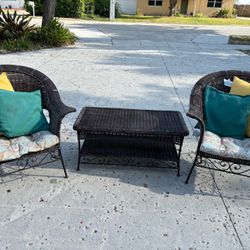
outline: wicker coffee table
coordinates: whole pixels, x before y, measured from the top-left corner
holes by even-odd
[[[167,166],[177,169],[177,174],[180,175],[180,155],[184,137],[188,135],[189,133],[181,113],[177,111],[159,111],[145,110],[125,109],[86,107],[81,110],[81,111],[74,125],[74,130],[76,130],[78,135],[78,142],[79,150],[77,171],[80,169],[80,163],[86,163],[114,165],[144,166],[151,167],[163,167]],[[82,146],[81,145],[81,140],[84,140]]]

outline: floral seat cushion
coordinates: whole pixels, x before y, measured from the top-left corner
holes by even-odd
[[[59,143],[59,138],[55,135],[51,133],[48,131],[40,131],[35,133],[30,136],[23,136],[11,139],[9,139],[5,137],[0,137],[0,162],[12,160],[20,158],[23,155],[28,153],[41,151],[51,147]]]
[[[226,137],[221,137],[209,131],[205,131],[203,141],[200,148],[200,151],[216,155],[223,157],[233,158],[237,159],[250,160],[250,138],[246,138],[242,140]]]

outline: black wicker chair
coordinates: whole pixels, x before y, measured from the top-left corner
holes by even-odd
[[[230,79],[232,80],[235,75],[242,79],[250,82],[250,72],[242,71],[221,71],[206,75],[197,82],[193,88],[191,93],[189,110],[187,114],[188,116],[197,120],[199,124],[200,130],[200,135],[197,148],[195,159],[186,181],[187,184],[195,166],[202,167],[234,174],[243,176],[250,177],[250,161],[241,159],[229,158],[219,156],[202,152],[200,149],[203,140],[205,129],[204,123],[203,100],[203,94],[206,86],[212,86],[222,91],[227,92],[231,91],[229,87],[224,86],[224,79]]]
[[[40,72],[34,69],[22,66],[14,65],[0,65],[0,73],[6,72],[12,84],[15,91],[32,92],[30,91],[40,90],[42,97],[42,104],[44,109],[48,110],[50,119],[49,130],[52,134],[58,136],[59,140],[58,144],[45,150],[39,152],[27,154],[18,159],[12,160],[11,161],[17,161],[15,168],[14,168],[9,171],[4,171],[1,167],[0,172],[0,177],[26,169],[31,168],[49,163],[57,160],[61,160],[64,172],[66,178],[68,177],[62,156],[60,146],[60,129],[63,118],[69,113],[77,111],[74,108],[64,105],[61,100],[57,89],[54,84],[47,76]],[[46,154],[39,159],[38,160],[37,156],[42,153]],[[0,162],[0,165],[4,164],[10,161],[6,161],[4,162]]]

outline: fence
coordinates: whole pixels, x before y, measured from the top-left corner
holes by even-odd
[[[250,17],[250,5],[235,5],[234,7],[237,11],[237,15],[240,16],[246,17]]]

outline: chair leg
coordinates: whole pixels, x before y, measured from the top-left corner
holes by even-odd
[[[192,166],[190,170],[189,174],[185,182],[185,184],[188,184],[190,177],[196,164],[197,158],[197,156],[196,156]]]
[[[0,177],[2,174],[2,168],[0,163]]]
[[[65,178],[68,178],[68,176],[64,162],[61,151],[60,147],[58,150],[61,161],[63,168],[65,176]]]
[[[80,171],[81,157],[80,150],[81,152],[81,144],[79,134],[78,137],[78,160],[77,171]]]

